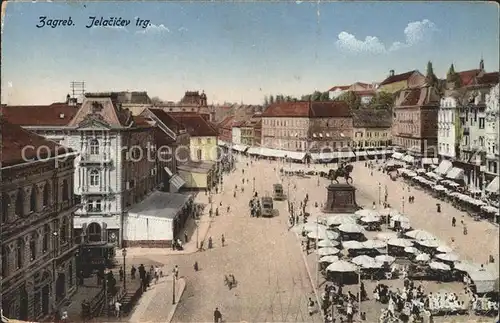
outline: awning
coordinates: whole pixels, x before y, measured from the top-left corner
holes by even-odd
[[[355,154],[351,151],[344,152],[346,151],[342,152],[338,152],[339,158],[354,158],[355,156]]]
[[[487,185],[486,190],[487,192],[494,193],[498,194],[499,192],[499,177],[497,176]]]
[[[440,176],[433,172],[426,172],[428,173],[424,174],[430,178],[437,180],[441,179]]]
[[[261,147],[250,147],[247,151],[248,154],[253,155],[260,155],[261,153]]]
[[[261,147],[260,155],[267,157],[284,158],[286,154],[286,152],[281,150],[273,149],[269,148]]]
[[[414,157],[410,155],[406,155],[403,157],[403,161],[407,162],[408,163],[413,163],[414,161]]]
[[[452,163],[450,161],[446,160],[442,160],[435,172],[440,175],[444,175],[448,173],[453,167]]]
[[[463,179],[464,171],[463,169],[454,167],[446,174],[446,178],[448,178],[454,180],[459,180]]]
[[[245,145],[233,144],[232,149],[237,151],[240,152],[245,152],[249,147]]]
[[[392,154],[392,158],[401,160],[402,158],[403,160],[403,154],[401,153],[396,152]]]
[[[338,153],[336,152],[323,152],[321,153],[311,153],[311,159],[314,160],[331,160],[335,158],[338,158]]]
[[[286,151],[284,151],[284,152],[286,156],[286,157],[295,160],[303,160],[306,154],[305,152]]]
[[[172,176],[169,181],[171,185],[175,188],[176,191],[181,190],[179,189],[187,183],[178,175],[176,174]]]
[[[422,164],[425,165],[433,164],[433,159],[431,158],[422,158]]]
[[[356,156],[362,157],[360,156],[366,156],[367,154],[367,152],[365,151],[357,151],[355,152]]]
[[[229,146],[226,142],[219,140],[218,139],[217,145],[223,147],[227,147]]]
[[[432,158],[432,164],[436,164],[435,165],[439,164],[439,159],[437,158]]]
[[[173,172],[168,168],[170,167],[165,166],[164,169],[168,175],[170,177],[174,176],[173,175]]]

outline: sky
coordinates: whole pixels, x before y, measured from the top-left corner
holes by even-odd
[[[499,71],[499,6],[492,2],[266,2],[231,3],[227,2],[81,2],[73,3],[38,2],[8,3],[2,23],[2,53],[1,75],[3,104],[46,104],[63,101],[70,90],[70,81],[85,81],[87,92],[127,91],[145,91],[164,100],[178,101],[187,90],[204,90],[210,103],[241,102],[248,104],[261,104],[265,95],[278,94],[297,96],[356,82],[381,82],[392,69],[397,74],[416,69],[424,73],[428,61],[432,61],[436,75],[443,78],[452,62],[457,71],[477,68],[482,55],[487,71]],[[131,21],[126,27],[98,26],[87,28],[91,17],[108,19],[114,17]],[[49,20],[70,19],[73,25],[48,26]],[[150,20],[146,28],[136,25],[136,19]],[[45,17],[46,26],[40,28],[40,17]]]

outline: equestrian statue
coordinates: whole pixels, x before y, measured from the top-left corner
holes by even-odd
[[[345,180],[347,184],[352,184],[353,180],[353,179],[350,175],[353,170],[353,166],[351,164],[341,163],[337,169],[331,169],[328,174],[328,178],[333,182],[333,181],[337,182],[337,185],[339,183],[338,178],[342,176]]]

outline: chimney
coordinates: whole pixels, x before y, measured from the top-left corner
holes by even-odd
[[[67,94],[66,99],[66,104],[69,104],[70,102],[70,96],[71,95]]]
[[[389,75],[390,77],[394,76],[395,72],[394,70],[390,70]]]

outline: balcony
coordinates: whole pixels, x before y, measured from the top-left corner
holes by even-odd
[[[102,215],[103,211],[103,209],[101,208],[91,207],[83,208],[83,207],[75,211],[75,215],[82,216],[87,216]]]
[[[87,152],[85,152],[80,155],[80,164],[81,166],[90,165],[97,165],[95,164],[104,165],[111,165],[112,161],[112,160],[109,154],[103,153],[105,154],[91,154]]]
[[[88,186],[84,187],[80,187],[81,195],[104,195],[111,194],[113,193],[110,187],[108,186],[101,186],[103,187],[97,186]]]

